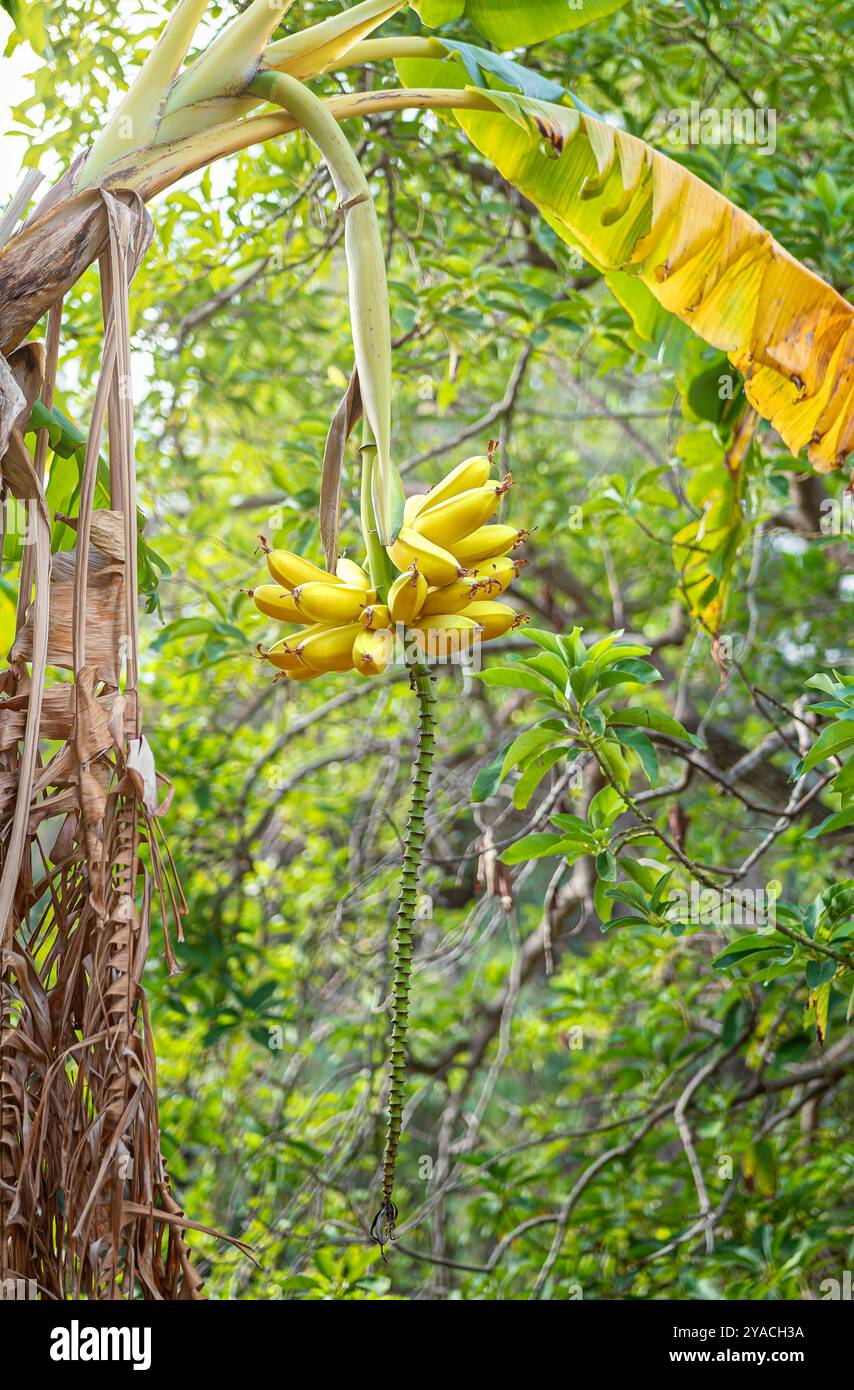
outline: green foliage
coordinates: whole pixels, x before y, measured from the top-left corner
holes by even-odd
[[[415,6],[425,24],[435,26],[467,17],[492,44],[501,49],[534,43],[574,30],[601,19],[623,6],[627,0],[576,0],[570,5],[564,0],[448,0],[416,0]]]
[[[685,730],[680,723],[664,711],[643,704],[624,708],[612,708],[612,690],[641,687],[661,679],[660,671],[642,658],[652,650],[642,643],[621,642],[622,629],[587,647],[582,638],[582,629],[576,628],[566,637],[535,629],[526,633],[541,649],[537,655],[520,659],[511,667],[489,668],[478,676],[485,684],[523,689],[536,693],[535,709],[557,711],[559,718],[546,717],[513,740],[495,774],[495,763],[478,775],[471,798],[477,801],[494,792],[513,768],[521,773],[512,801],[519,811],[527,806],[540,783],[560,758],[586,750],[595,758],[603,774],[617,792],[628,786],[633,764],[639,766],[652,786],[658,782],[658,757],[646,730],[702,746],[702,741]],[[507,862],[518,862],[527,857],[516,844]],[[545,852],[542,837],[537,837],[538,858]]]
[[[520,774],[513,792],[513,806],[524,811],[542,780],[562,761],[587,753],[595,762],[602,785],[589,801],[586,818],[558,812],[548,818],[556,830],[537,830],[516,840],[501,856],[506,865],[560,857],[569,866],[582,857],[593,859],[595,875],[594,901],[604,928],[655,928],[680,936],[693,925],[741,923],[743,914],[755,930],[731,943],[712,961],[715,969],[747,968],[747,979],[767,986],[771,979],[804,973],[808,1012],[821,1044],[827,1036],[831,983],[846,991],[854,965],[854,879],[827,889],[805,908],[777,899],[780,884],[769,885],[767,901],[746,901],[725,871],[718,887],[677,848],[629,793],[633,770],[640,770],[651,787],[658,786],[660,766],[654,738],[677,755],[680,743],[702,748],[703,742],[662,709],[640,705],[612,708],[610,690],[660,680],[660,672],[642,658],[651,652],[647,645],[621,643],[622,631],[614,632],[588,648],[578,627],[565,636],[532,629],[528,634],[542,651],[506,667],[490,668],[479,676],[486,683],[527,689],[538,695],[533,709],[558,711],[560,718],[545,717],[518,735],[498,760],[477,775],[471,797],[475,802],[496,794],[510,771]],[[821,762],[854,745],[854,679],[834,681],[818,675],[807,684],[834,697],[813,708],[816,713],[844,715],[827,727],[795,770],[800,779]],[[679,868],[698,872],[706,889],[690,896],[670,883]],[[845,809],[816,825],[810,836],[846,827],[853,819]],[[633,858],[632,849],[650,842],[669,856],[669,863]],[[628,826],[622,819],[625,812],[634,813]],[[614,916],[612,903],[623,909]]]
[[[839,797],[839,808],[807,833],[809,839],[850,826],[854,821],[854,760],[850,755],[854,740],[854,677],[835,674],[835,680],[823,672],[811,677],[806,683],[808,687],[826,694],[829,699],[811,705],[812,713],[829,717],[836,716],[822,731],[797,768],[797,776],[803,776],[821,764],[829,762],[833,771],[828,789],[829,793]]]

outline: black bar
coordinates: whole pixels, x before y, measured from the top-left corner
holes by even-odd
[[[448,1324],[418,1304],[413,1325],[395,1302],[373,1310],[362,1302],[357,1322],[346,1311],[343,1336],[317,1340],[324,1326],[339,1333],[338,1312],[327,1303],[311,1306],[297,1300],[185,1303],[0,1301],[0,1331],[25,1337],[27,1365],[62,1380],[63,1373],[99,1375],[134,1370],[158,1374],[183,1365],[195,1378],[261,1372],[263,1364],[281,1364],[289,1345],[300,1363],[310,1350],[315,1374],[325,1380],[336,1363],[354,1368],[378,1338],[387,1353],[398,1347],[407,1365],[417,1344],[420,1364],[428,1364],[436,1355],[456,1377],[465,1368],[476,1373],[511,1346],[526,1360],[547,1336],[550,1359],[564,1360],[567,1378],[590,1361],[603,1378],[622,1371],[674,1374],[689,1381],[698,1371],[748,1367],[759,1381],[783,1371],[810,1377],[844,1363],[852,1325],[850,1279],[836,1290],[828,1284],[823,1298],[800,1301],[564,1301],[560,1310],[536,1308],[499,1324]],[[453,1342],[433,1340],[450,1332]]]

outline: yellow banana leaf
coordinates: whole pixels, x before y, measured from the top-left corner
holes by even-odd
[[[815,274],[792,257],[760,224],[700,179],[641,140],[571,108],[492,90],[487,92],[498,112],[458,111],[458,119],[477,149],[494,163],[504,177],[541,210],[551,226],[605,275],[612,290],[630,311],[640,331],[654,304],[677,316],[707,342],[723,350],[745,378],[747,397],[757,412],[772,423],[794,455],[806,448],[810,462],[821,473],[840,467],[854,447],[854,307]]]
[[[741,506],[739,480],[718,466],[714,485],[704,502],[701,516],[680,529],[673,538],[673,555],[680,592],[690,612],[699,617],[708,632],[717,636],[724,616],[734,564],[744,529],[744,520]]]
[[[623,7],[627,0],[541,0],[417,0],[413,5],[426,25],[433,27],[465,17],[499,50],[534,43],[580,28],[606,16]]]

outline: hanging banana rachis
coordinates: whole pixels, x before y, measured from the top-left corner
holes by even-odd
[[[501,598],[524,563],[509,553],[524,541],[525,531],[490,521],[513,480],[492,478],[495,445],[484,455],[466,459],[429,491],[406,499],[406,521],[386,553],[395,577],[388,583],[388,569],[369,553],[362,565],[344,557],[327,573],[300,555],[262,543],[273,584],[264,583],[251,592],[256,608],[292,629],[258,654],[286,681],[318,680],[329,674],[353,671],[366,678],[381,676],[393,659],[405,663],[419,704],[418,738],[404,848],[397,915],[388,1070],[388,1128],[382,1174],[381,1206],[371,1229],[381,1245],[394,1237],[397,1209],[392,1196],[402,1122],[416,903],[435,735],[431,665],[458,661],[477,644],[499,637],[525,622],[525,616]],[[444,537],[449,549],[429,539],[430,534]],[[371,534],[376,531],[369,513],[363,520]],[[474,545],[476,563],[468,563]]]
[[[361,517],[365,560],[337,559],[337,474],[325,471],[327,513],[321,517],[327,566],[263,542],[270,577],[251,593],[258,610],[287,629],[259,653],[285,682],[310,681],[345,672],[377,679],[393,660],[407,663],[419,708],[419,734],[397,918],[389,1073],[389,1125],[375,1234],[383,1242],[395,1233],[394,1172],[401,1132],[414,915],[434,734],[431,666],[509,632],[523,617],[502,597],[518,571],[523,532],[494,517],[512,481],[495,473],[493,448],[456,466],[433,489],[406,500],[395,465],[391,424],[391,336],[382,238],[369,184],[339,123],[346,118],[414,108],[450,109],[475,146],[605,278],[643,336],[653,338],[662,315],[673,314],[729,356],[744,376],[749,403],[775,426],[794,453],[804,449],[817,469],[839,468],[854,447],[854,308],[788,254],[755,221],[685,169],[633,136],[569,104],[538,101],[498,87],[471,86],[456,56],[437,37],[370,35],[407,6],[404,0],[365,0],[310,28],[273,38],[292,1],[253,0],[191,63],[185,60],[207,0],[178,0],[163,34],[100,136],[18,228],[34,187],[29,179],[0,224],[0,443],[4,484],[48,527],[42,488],[48,440],[63,440],[68,425],[51,408],[62,296],[101,257],[107,321],[102,379],[86,455],[81,535],[117,555],[119,546],[96,518],[118,516],[128,593],[135,589],[131,417],[116,383],[127,368],[126,289],[149,238],[142,203],[196,169],[257,143],[305,130],[329,167],[345,229],[354,361],[347,432],[363,416]],[[20,923],[18,891],[33,784],[46,656],[47,563],[40,550],[34,575],[22,570],[18,659],[33,660],[26,742],[17,765],[18,797],[0,829],[10,833],[0,888],[0,938],[13,937]],[[119,797],[108,820],[127,883],[137,868],[134,788],[147,782],[142,809],[151,823],[157,808],[132,700],[133,747],[118,742]],[[125,927],[134,916],[127,896],[101,906],[112,929],[105,965],[128,981],[127,1009],[105,1018],[105,1036],[133,1037],[144,956],[135,955]],[[587,21],[583,10],[538,28],[534,8],[478,5],[480,28],[500,48],[535,41]],[[322,98],[309,85],[320,75],[394,62],[410,89],[350,90]],[[96,1222],[104,1254],[85,1287],[115,1289],[128,1229],[144,1217],[130,1205],[122,1222]],[[79,746],[81,820],[93,877],[104,791],[88,771],[92,750]],[[86,686],[85,621],[91,578],[78,557],[74,581],[75,688]],[[14,1107],[3,1099],[0,1152],[7,1192],[22,1180]],[[103,1106],[115,1123],[110,1144],[130,1153],[134,1144],[126,1089],[109,1084]],[[152,1288],[168,1297],[182,1280],[195,1293],[199,1285],[179,1240],[171,1252],[168,1279],[148,1260]],[[111,512],[91,513],[104,413],[110,418]],[[50,313],[45,354],[19,348],[45,313]],[[439,58],[449,79],[442,89],[419,85]],[[135,674],[135,617],[128,599],[129,675]],[[60,568],[50,577],[50,602],[73,581]],[[88,1236],[98,1205],[89,1197],[78,1229]],[[28,1085],[26,1068],[7,1079],[6,1098]],[[163,1209],[172,1201],[161,1172],[156,1185]],[[23,438],[39,428],[35,461]],[[0,1267],[7,1256],[0,1201]]]

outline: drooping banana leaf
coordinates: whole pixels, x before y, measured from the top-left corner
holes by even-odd
[[[625,0],[565,0],[419,0],[413,5],[426,25],[433,27],[467,17],[482,35],[499,49],[531,44],[583,27],[616,11],[625,5]]]
[[[662,309],[676,316],[710,344],[724,350],[745,379],[746,395],[756,410],[776,428],[794,455],[806,448],[810,462],[821,473],[840,467],[854,447],[854,307],[814,273],[794,259],[758,222],[683,167],[636,137],[570,108],[490,89],[488,94],[499,112],[458,111],[458,119],[476,148],[541,211],[551,226],[604,274],[614,294],[630,312],[638,331],[650,337]]]
[[[686,496],[698,514],[673,535],[672,545],[679,590],[690,612],[699,617],[708,634],[718,636],[725,615],[738,551],[747,531],[743,500],[746,488],[744,463],[755,419],[745,419],[739,436],[724,455],[724,468],[714,435],[702,433],[685,435],[678,443],[676,450],[687,470]]]

